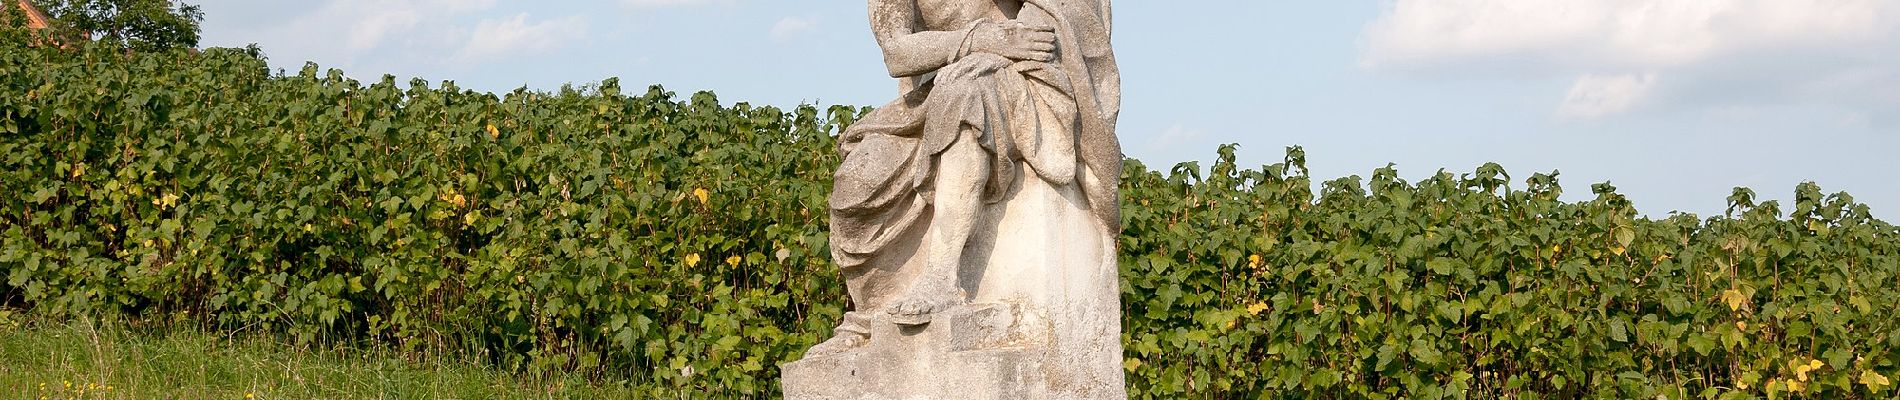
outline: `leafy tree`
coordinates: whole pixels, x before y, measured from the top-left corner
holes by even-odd
[[[149,51],[176,48],[195,48],[200,38],[199,32],[203,14],[199,6],[168,0],[40,0],[43,9],[53,17],[69,35],[86,36],[102,41],[121,44],[132,49]]]
[[[0,2],[0,43],[9,46],[30,44],[34,35],[28,27],[28,18],[25,11],[9,1]]]
[[[24,11],[7,3],[0,3],[0,30],[11,31],[20,29],[25,27],[26,23],[26,19]]]

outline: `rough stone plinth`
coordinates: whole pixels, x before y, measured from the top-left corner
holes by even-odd
[[[877,322],[867,345],[844,353],[793,362],[782,367],[784,393],[787,399],[803,400],[914,399],[1018,399],[1043,397],[1041,363],[1043,344],[1036,341],[1036,331],[1048,328],[1037,316],[1020,314],[1015,306],[1000,304],[974,304],[948,310],[935,324],[913,327]]]

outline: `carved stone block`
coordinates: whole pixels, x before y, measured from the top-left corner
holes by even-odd
[[[1042,392],[1040,363],[1043,352],[1039,333],[1046,333],[1048,326],[1038,316],[1021,314],[1016,306],[1005,304],[973,304],[946,310],[938,323],[909,327],[888,323],[874,323],[869,343],[857,349],[834,355],[803,360],[782,366],[784,393],[787,399],[812,400],[906,399],[1012,399],[1035,398]]]

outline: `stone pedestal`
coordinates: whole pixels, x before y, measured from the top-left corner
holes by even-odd
[[[973,304],[949,310],[929,325],[909,327],[878,321],[865,346],[839,354],[798,361],[781,366],[783,391],[787,399],[800,400],[918,399],[1010,399],[1047,398],[1041,365],[1045,344],[1037,339],[1045,335],[1049,325],[1038,316],[1022,313],[1017,307],[1003,304]]]
[[[1093,217],[1077,185],[1054,185],[1032,174],[1027,164],[1019,164],[1018,175],[1004,200],[994,205],[979,223],[965,250],[966,266],[959,271],[958,282],[972,303],[940,312],[928,325],[909,327],[893,324],[881,305],[898,290],[883,292],[852,289],[861,306],[872,305],[856,312],[868,319],[868,342],[846,352],[788,363],[781,367],[783,394],[790,399],[1125,399],[1120,340],[1119,288],[1113,235]],[[864,274],[884,274],[881,281],[847,274],[858,282],[893,283],[914,279],[904,271],[920,270],[924,254],[913,246],[897,246],[862,270]],[[1083,166],[1085,180],[1093,173]]]

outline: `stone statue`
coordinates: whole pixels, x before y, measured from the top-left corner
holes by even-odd
[[[810,349],[803,360],[783,366],[787,398],[1123,398],[1116,247],[1120,226],[1117,193],[1122,157],[1115,131],[1120,99],[1119,75],[1110,44],[1110,0],[869,0],[871,26],[892,76],[900,80],[900,96],[852,125],[840,138],[843,159],[830,200],[832,254],[844,272],[854,309],[845,316],[834,337]]]

